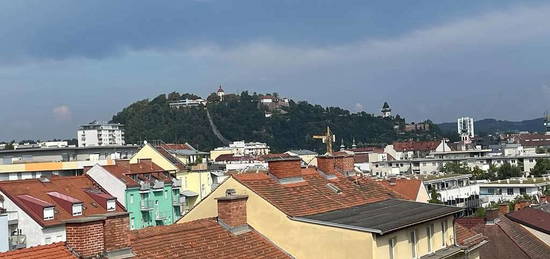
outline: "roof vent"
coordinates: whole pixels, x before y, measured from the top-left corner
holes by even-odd
[[[326,186],[330,189],[337,194],[338,194],[342,193],[341,189],[332,183],[328,183]]]
[[[45,183],[50,183],[50,179],[46,177],[42,176],[39,178],[38,178],[40,182]]]
[[[226,189],[225,193],[227,197],[228,196],[236,195],[236,190],[234,189]]]

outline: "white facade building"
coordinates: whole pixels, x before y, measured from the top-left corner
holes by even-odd
[[[466,141],[474,137],[475,133],[474,132],[474,119],[471,117],[462,117],[457,119],[457,127],[458,133],[461,137],[463,141]]]
[[[169,105],[172,108],[181,108],[194,107],[198,107],[202,105],[206,107],[207,101],[201,98],[198,99],[185,99],[178,101],[170,102]]]
[[[479,184],[480,192],[480,198],[484,207],[488,206],[492,202],[499,203],[514,200],[515,198],[526,194],[531,196],[536,195],[541,195],[546,189],[550,189],[550,177],[543,177],[539,178],[527,178],[511,179],[501,180]]]
[[[78,145],[79,147],[96,146],[102,146],[123,145],[125,144],[124,137],[123,125],[122,124],[93,121],[91,123],[81,126],[77,133]]]

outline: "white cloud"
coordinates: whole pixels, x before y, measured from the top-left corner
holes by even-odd
[[[61,105],[52,109],[52,113],[53,113],[55,119],[60,121],[69,120],[72,118],[72,113],[70,109],[67,105]]]

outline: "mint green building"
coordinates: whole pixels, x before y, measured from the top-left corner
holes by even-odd
[[[111,165],[103,166],[97,165],[85,172],[104,189],[118,199],[129,213],[131,229],[139,229],[150,226],[168,225],[173,223],[181,216],[182,206],[185,202],[185,197],[180,193],[181,181],[176,179],[171,172],[165,170],[159,167],[148,159],[141,159],[137,164],[131,164],[126,161],[121,161],[117,160],[115,165]]]

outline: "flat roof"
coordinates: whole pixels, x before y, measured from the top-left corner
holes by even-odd
[[[417,202],[398,199],[388,199],[386,200],[322,213],[298,217],[293,217],[294,220],[317,224],[337,227],[381,234],[381,235],[404,228],[457,213],[463,210],[462,208],[435,204]]]
[[[26,149],[4,150],[0,150],[0,154],[9,153],[18,153],[31,152],[52,151],[60,151],[81,150],[86,150],[107,149],[115,149],[119,148],[124,149],[134,148],[136,149],[141,147],[137,145],[111,145],[109,146],[97,146],[75,147],[52,147],[34,148]]]

